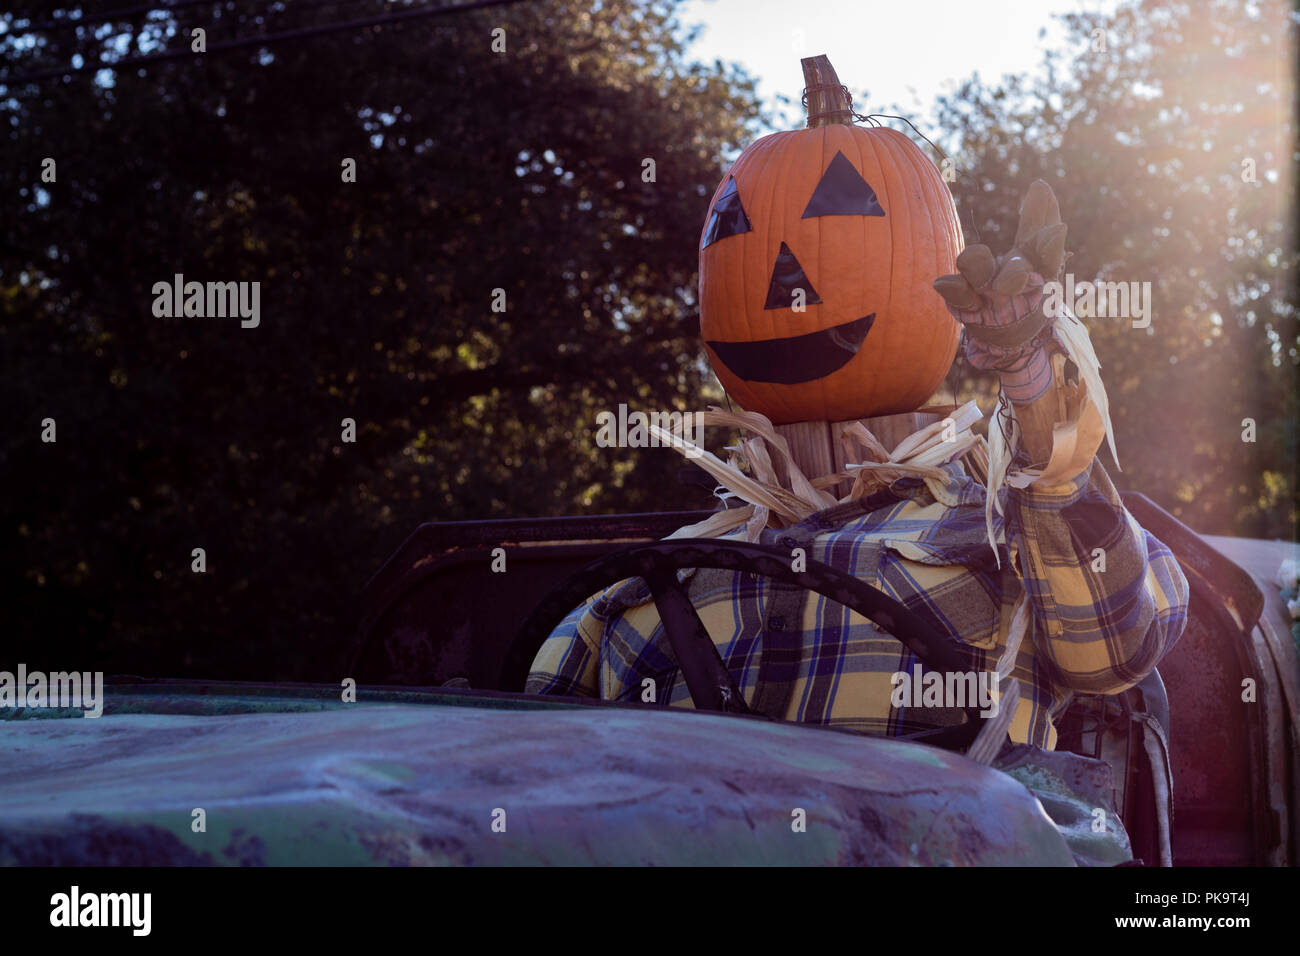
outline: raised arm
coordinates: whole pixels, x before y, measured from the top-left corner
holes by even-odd
[[[1077,692],[1108,694],[1122,691],[1144,678],[1179,638],[1185,626],[1189,599],[1187,581],[1169,549],[1143,528],[1124,507],[1100,460],[1091,456],[1082,471],[1055,482],[1007,491],[1007,539],[1035,614],[1034,642],[1057,670],[1057,681]]]
[[[1130,516],[1096,455],[1106,432],[1103,417],[1076,365],[1069,379],[1057,317],[1048,306],[1044,276],[1059,280],[1065,258],[1065,233],[1054,194],[1044,181],[1036,181],[1025,198],[1014,247],[996,260],[986,245],[969,246],[957,260],[959,274],[941,277],[934,285],[967,331],[967,357],[975,367],[999,371],[1002,395],[1015,410],[1009,445],[1023,477],[1004,491],[1008,544],[1034,612],[1033,641],[1055,668],[1058,682],[1080,693],[1118,693],[1146,677],[1186,627],[1188,584],[1170,551]],[[990,429],[1004,427],[996,413]]]

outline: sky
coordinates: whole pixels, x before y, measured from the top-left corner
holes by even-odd
[[[760,80],[759,91],[769,109],[777,110],[776,94],[786,94],[798,105],[803,86],[799,58],[826,53],[842,81],[854,95],[854,108],[863,113],[899,106],[910,116],[928,117],[934,99],[977,71],[988,81],[1009,73],[1028,73],[1040,70],[1045,49],[1061,49],[1066,33],[1054,14],[1112,12],[1120,0],[877,0],[688,0],[678,9],[683,25],[702,23],[707,27],[693,48],[694,57],[706,62],[720,59],[739,62]]]

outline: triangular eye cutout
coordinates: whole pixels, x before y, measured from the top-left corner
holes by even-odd
[[[842,152],[837,152],[817,186],[802,216],[804,219],[821,216],[846,215],[884,216],[885,212],[879,202],[875,192]]]
[[[701,250],[726,237],[753,231],[742,205],[735,180],[731,178],[714,205],[702,242]]]
[[[822,302],[803,269],[787,245],[783,241],[775,263],[765,306],[766,310],[791,308],[795,303],[795,290],[802,290],[804,294],[803,304],[818,304]]]

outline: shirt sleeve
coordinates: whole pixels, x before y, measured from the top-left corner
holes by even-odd
[[[1178,640],[1186,626],[1189,598],[1187,581],[1170,550],[1136,522],[1121,501],[1100,461],[1096,457],[1077,477],[1050,485],[1009,490],[1008,527],[1012,551],[1034,611],[1033,639],[1036,647],[1048,660],[1061,684],[1078,693],[1116,694],[1145,678]]]
[[[595,698],[600,697],[599,678],[599,644],[604,621],[596,616],[592,607],[594,596],[587,603],[571,612],[543,643],[532,664],[525,688],[525,693],[562,695]]]

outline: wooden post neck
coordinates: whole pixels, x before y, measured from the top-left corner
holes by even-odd
[[[844,470],[846,465],[860,461],[858,457],[849,457],[841,437],[842,429],[853,421],[861,421],[890,452],[911,434],[937,421],[941,421],[955,410],[950,406],[927,406],[916,411],[839,422],[819,421],[801,422],[775,426],[777,433],[788,441],[795,464],[810,479]],[[830,491],[837,496],[848,493],[851,482],[842,482]]]

